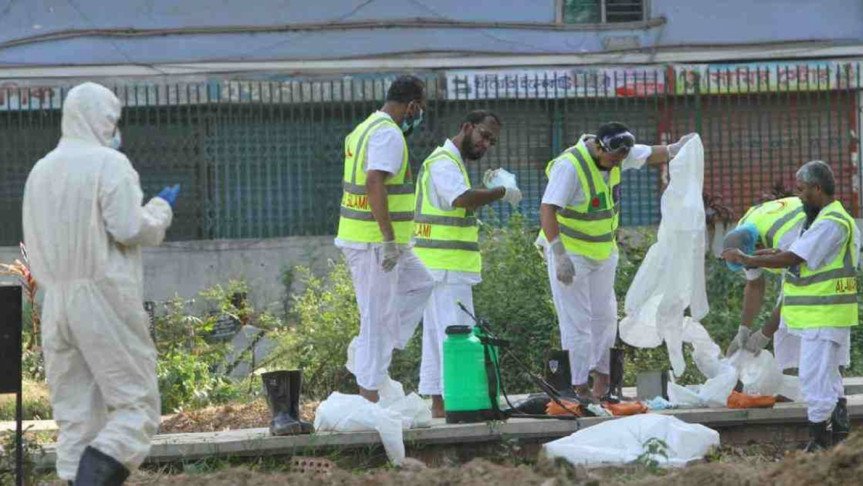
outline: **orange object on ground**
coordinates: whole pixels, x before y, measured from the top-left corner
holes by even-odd
[[[627,416],[646,413],[650,410],[646,405],[637,401],[632,402],[622,402],[614,404],[606,402],[601,405],[614,416]]]
[[[732,391],[727,400],[727,404],[728,408],[735,409],[766,408],[773,408],[776,402],[776,398],[773,396],[750,395],[734,391]]]
[[[584,412],[580,403],[564,400],[560,401],[567,407],[565,408],[551,400],[546,407],[546,414],[552,416],[572,416],[573,413],[580,417],[584,416]]]

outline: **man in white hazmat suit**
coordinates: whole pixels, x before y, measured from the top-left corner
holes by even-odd
[[[487,110],[476,110],[467,114],[460,126],[458,134],[433,151],[424,162],[418,176],[416,195],[417,199],[413,240],[415,253],[430,271],[435,281],[434,290],[423,314],[423,347],[420,373],[419,394],[432,396],[432,413],[435,418],[444,417],[443,390],[443,342],[446,336],[446,328],[453,325],[473,326],[471,318],[457,306],[460,302],[473,313],[472,287],[481,281],[481,257],[479,249],[479,229],[475,211],[482,206],[500,200],[516,204],[522,199],[521,191],[516,187],[494,187],[496,183],[492,182],[494,171],[488,170],[484,182],[487,188],[472,188],[465,163],[479,160],[496,143],[500,133],[501,123],[497,115]]]
[[[410,247],[415,205],[414,184],[409,163],[406,137],[421,124],[426,101],[424,82],[413,76],[400,76],[389,86],[384,107],[370,115],[346,137],[342,196],[338,232],[335,243],[343,252],[352,277],[360,316],[360,331],[349,347],[347,368],[355,376],[361,396],[376,403],[380,397],[378,391],[386,382],[394,349],[404,349],[418,324],[433,287],[432,277]]]
[[[617,327],[617,303],[614,291],[614,281],[618,258],[616,239],[619,215],[621,171],[649,165],[666,164],[694,134],[687,135],[674,144],[653,146],[635,145],[635,137],[625,125],[614,121],[601,125],[596,134],[582,136],[580,141],[548,164],[546,171],[549,180],[540,206],[541,232],[536,244],[544,248],[552,294],[559,322],[562,348],[568,351],[570,378],[576,397],[587,404],[608,392],[610,365],[610,349],[614,343]],[[593,391],[588,387],[589,373],[595,371]]]
[[[34,276],[45,289],[42,342],[54,418],[59,426],[56,469],[59,477],[81,485],[121,485],[131,470],[137,468],[146,457],[160,421],[160,401],[157,386],[155,348],[148,331],[148,318],[143,308],[141,246],[160,244],[172,219],[172,205],[180,186],[169,188],[143,206],[138,175],[127,158],[118,151],[120,140],[117,124],[121,114],[121,103],[109,89],[93,83],[85,83],[70,90],[63,104],[61,138],[57,147],[34,165],[25,186],[23,206],[23,228]]]
[[[726,261],[748,267],[788,269],[784,276],[782,292],[781,317],[790,332],[800,338],[799,376],[803,395],[807,403],[810,440],[806,448],[808,452],[827,448],[846,437],[850,429],[843,383],[839,368],[846,359],[851,327],[859,325],[858,283],[856,277],[861,242],[859,229],[840,201],[835,198],[835,180],[831,168],[823,161],[811,161],[801,167],[796,174],[798,192],[806,217],[799,236],[787,250],[759,252],[749,256],[737,248],[725,249],[722,255]]]

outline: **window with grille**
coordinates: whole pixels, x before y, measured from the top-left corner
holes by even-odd
[[[645,19],[645,0],[564,0],[562,4],[563,10],[562,16],[564,23],[574,24],[589,23],[612,23],[641,21]]]

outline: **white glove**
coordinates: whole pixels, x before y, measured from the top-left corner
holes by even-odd
[[[571,284],[575,275],[575,269],[573,264],[566,252],[564,245],[559,238],[555,238],[550,244],[551,249],[554,254],[554,262],[557,279],[566,285]]]
[[[737,333],[735,337],[730,344],[726,353],[726,357],[729,357],[739,350],[744,348],[751,334],[751,330],[747,326],[740,325]]]
[[[745,344],[744,349],[752,353],[757,357],[772,339],[764,335],[762,330],[751,334]]]
[[[398,262],[401,252],[401,251],[398,245],[395,241],[384,241],[381,248],[381,266],[385,272],[391,272]]]
[[[695,137],[696,133],[690,133],[681,137],[679,141],[674,143],[667,146],[667,148],[669,155],[669,160],[674,158],[679,152],[682,147],[691,139]]]
[[[509,203],[513,206],[518,205],[521,200],[523,196],[519,188],[515,188],[505,187],[505,193],[501,200]]]

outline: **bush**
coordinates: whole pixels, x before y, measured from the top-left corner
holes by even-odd
[[[23,392],[22,400],[24,420],[39,420],[50,419],[52,415],[52,409],[47,385],[45,382],[33,381],[25,378],[22,384]],[[0,421],[14,421],[16,409],[16,398],[14,394],[0,395]]]

